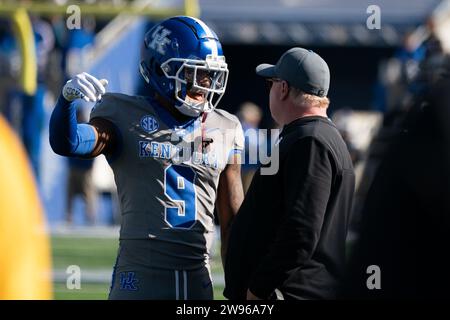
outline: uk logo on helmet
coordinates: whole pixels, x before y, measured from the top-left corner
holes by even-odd
[[[171,43],[171,41],[167,36],[171,34],[171,31],[167,29],[162,26],[158,26],[154,31],[152,34],[152,40],[150,44],[149,43],[149,47],[155,50],[159,53],[163,55],[166,53],[166,45]]]
[[[145,130],[148,133],[152,133],[158,130],[159,128],[159,124],[157,120],[152,116],[151,115],[147,115],[141,118],[140,124],[141,128]]]

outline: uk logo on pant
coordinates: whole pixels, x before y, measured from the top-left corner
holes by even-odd
[[[135,276],[135,272],[124,272],[120,273],[120,290],[138,291],[138,288],[136,284],[137,283],[139,282],[137,278]]]

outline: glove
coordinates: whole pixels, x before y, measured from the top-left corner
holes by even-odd
[[[105,79],[99,80],[93,76],[85,72],[78,74],[70,80],[66,82],[63,88],[62,93],[63,97],[68,101],[73,101],[77,99],[83,99],[87,101],[95,102],[101,99],[101,95],[106,93],[105,87],[109,82]]]

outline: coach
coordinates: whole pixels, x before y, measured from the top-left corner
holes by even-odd
[[[350,156],[342,137],[326,113],[329,102],[327,96],[330,78],[329,69],[325,61],[314,52],[301,48],[292,48],[283,54],[276,65],[263,64],[256,67],[256,73],[266,79],[270,87],[270,111],[275,121],[283,127],[273,152],[279,152],[279,171],[273,175],[263,175],[260,168],[254,177],[245,199],[233,223],[225,262],[225,296],[230,299],[329,299],[336,297],[345,262],[345,244],[354,190],[354,172]]]

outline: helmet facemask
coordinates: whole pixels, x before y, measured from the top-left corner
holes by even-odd
[[[176,104],[178,109],[183,113],[189,116],[197,116],[204,112],[208,113],[215,109],[225,92],[228,78],[228,70],[224,56],[216,56],[208,55],[205,60],[174,58],[169,59],[161,64],[161,68],[166,78],[175,80],[175,98],[180,104]]]

